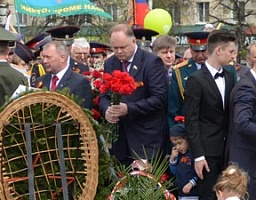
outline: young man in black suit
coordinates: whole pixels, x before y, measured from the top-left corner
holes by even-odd
[[[206,200],[215,200],[216,196],[212,188],[216,181],[224,166],[224,156],[225,140],[228,132],[229,112],[229,96],[235,82],[233,74],[229,71],[223,68],[223,66],[227,65],[233,60],[236,55],[237,47],[237,42],[234,34],[223,30],[215,30],[208,35],[207,46],[208,58],[202,68],[190,75],[187,81],[185,90],[184,109],[186,121],[186,129],[194,159],[195,159],[195,168],[196,172],[199,177],[198,183],[199,195],[199,199]]]
[[[37,86],[43,87],[47,87],[47,89],[52,90],[60,90],[64,88],[69,88],[70,94],[74,94],[76,96],[82,101],[81,106],[88,109],[92,109],[92,93],[91,86],[89,82],[86,77],[73,71],[70,67],[67,61],[68,61],[69,54],[68,50],[66,46],[63,42],[59,41],[53,41],[48,43],[43,47],[42,60],[46,70],[46,75],[39,77],[37,81]]]
[[[168,137],[167,121],[166,116],[167,109],[168,83],[167,72],[161,58],[156,56],[149,52],[140,48],[136,43],[136,40],[132,28],[125,24],[118,24],[111,29],[110,34],[110,41],[114,54],[104,62],[104,72],[111,74],[114,70],[123,70],[122,66],[122,62],[128,61],[130,63],[126,70],[140,85],[131,95],[122,96],[120,105],[111,105],[110,93],[106,93],[100,96],[99,106],[107,121],[111,123],[118,123],[119,127],[119,138],[113,145],[111,150],[113,155],[123,164],[127,166],[134,160],[140,158],[150,160],[160,152],[164,154],[166,142],[169,142]]]

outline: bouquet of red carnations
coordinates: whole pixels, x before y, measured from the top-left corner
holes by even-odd
[[[104,93],[108,91],[111,91],[111,101],[112,105],[118,105],[120,104],[120,100],[122,95],[130,95],[136,89],[136,85],[134,80],[133,77],[130,76],[129,73],[120,71],[121,70],[115,70],[111,73],[113,74],[106,73],[103,75],[103,79],[104,83],[101,85],[100,90],[101,93]]]

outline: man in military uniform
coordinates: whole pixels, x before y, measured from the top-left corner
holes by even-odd
[[[61,26],[63,27],[59,27],[48,30],[46,32],[50,34],[53,41],[63,41],[67,47],[69,51],[70,54],[71,52],[71,50],[74,39],[73,37],[75,33],[79,31],[81,29],[77,26]],[[78,73],[82,73],[86,71],[89,71],[89,67],[85,65],[82,63],[76,61],[72,58],[69,55],[68,61],[69,65],[73,71],[77,72]]]
[[[93,41],[89,43],[90,45],[90,53],[89,64],[92,69],[103,69],[103,63],[104,61],[107,57],[107,49],[110,49],[110,46],[97,42],[93,42]]]
[[[137,45],[141,47],[141,48],[150,52],[152,52],[151,45],[152,47],[152,37],[158,35],[159,33],[155,31],[150,29],[140,28],[137,28],[133,29],[134,34],[136,38],[136,41]]]
[[[17,39],[10,32],[0,27],[0,61],[1,59],[0,66],[0,107],[5,103],[6,99],[6,98],[11,97],[20,84],[23,85],[27,85],[27,79],[23,74],[12,68],[8,62],[7,63],[7,58],[10,51],[9,48],[9,41],[14,41]]]
[[[196,71],[200,69],[207,59],[207,52],[206,54],[207,46],[207,39],[210,32],[203,31],[199,32],[188,32],[184,34],[188,37],[188,44],[189,42],[192,57],[190,59],[186,60],[178,64],[173,67],[174,72],[172,73],[171,83],[169,87],[168,106],[168,116],[167,118],[169,127],[171,127],[177,123],[180,123],[175,121],[175,117],[183,114],[184,89],[186,84],[186,80],[188,79],[189,75]],[[237,75],[234,66],[225,66],[226,69],[231,71],[234,75],[236,82],[237,80]]]
[[[209,34],[209,32],[189,32],[184,34],[188,37],[188,42],[190,45],[191,52],[192,56],[189,60],[185,60],[182,62],[174,66],[173,69],[174,70],[172,76],[171,84],[169,88],[168,114],[168,123],[171,128],[175,123],[176,123],[174,119],[175,117],[179,115],[183,115],[183,107],[184,93],[184,89],[188,76],[197,70],[200,69],[202,64],[204,64],[204,63],[207,58],[206,52],[207,44],[207,38]]]
[[[51,41],[51,38],[45,33],[43,33],[36,36],[30,40],[25,43],[26,47],[27,46],[33,51],[35,58],[34,62],[32,64],[31,68],[30,85],[31,87],[35,87],[36,85],[36,79],[41,76],[42,76],[46,73],[45,68],[41,62],[40,54],[44,45]]]

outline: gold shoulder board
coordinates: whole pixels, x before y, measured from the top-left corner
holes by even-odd
[[[173,68],[174,70],[182,67],[188,64],[188,60],[184,60],[184,61],[178,64],[173,66]]]

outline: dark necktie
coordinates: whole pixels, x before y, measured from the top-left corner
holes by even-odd
[[[220,72],[222,73],[218,72],[214,75],[215,80],[216,79],[219,77],[224,77],[224,71]]]
[[[122,61],[122,67],[124,72],[128,72],[128,67],[130,63],[129,61]]]
[[[51,90],[54,90],[52,91],[56,90],[58,78],[55,74],[54,76],[52,76]]]

